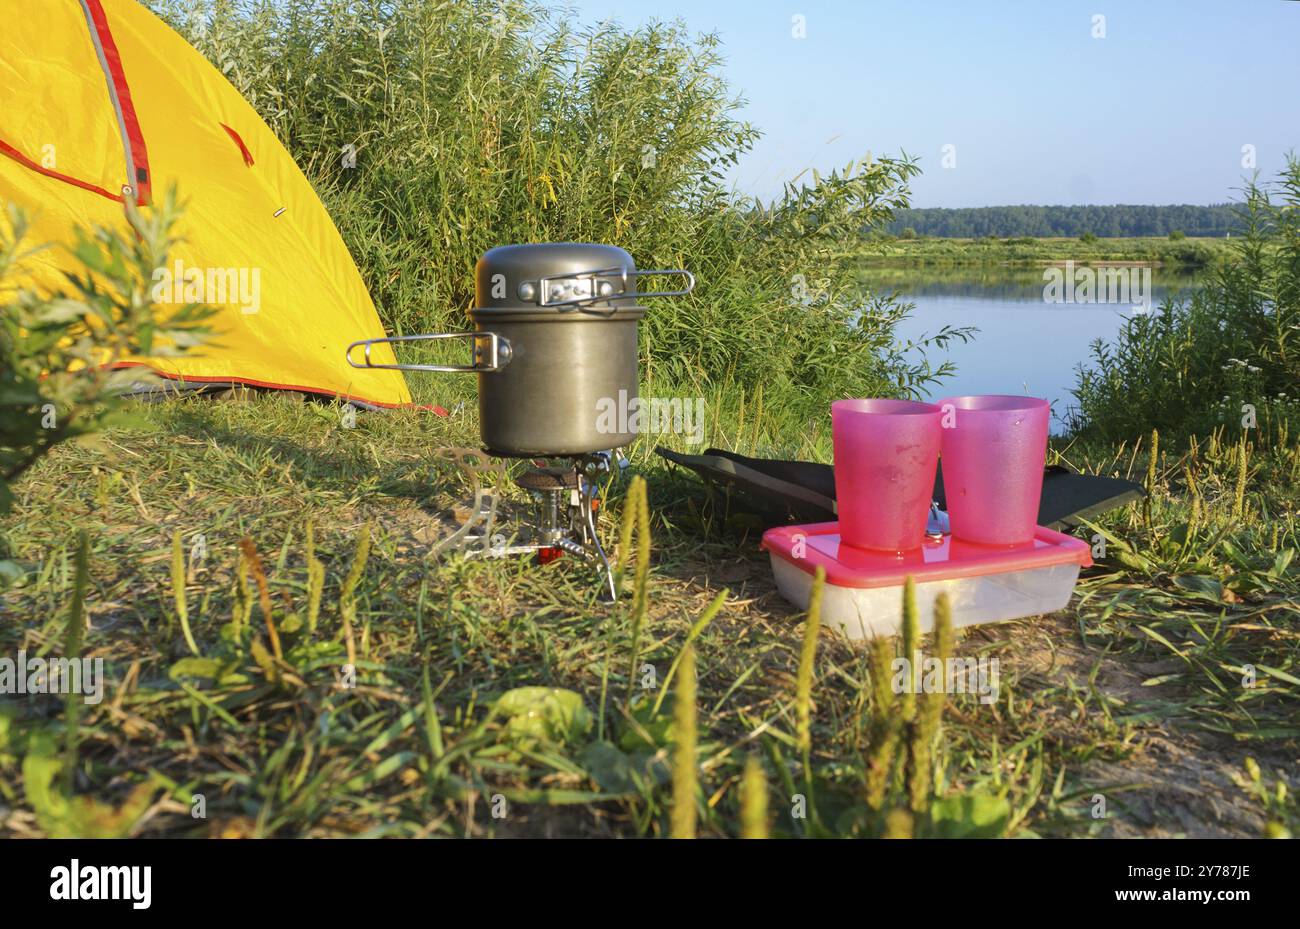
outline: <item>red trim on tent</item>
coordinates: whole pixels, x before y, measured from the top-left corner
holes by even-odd
[[[353,395],[347,395],[325,389],[295,385],[261,381],[253,379],[231,376],[205,377],[174,374],[157,370],[146,364],[139,362],[117,362],[109,367],[116,369],[139,367],[147,368],[163,378],[176,381],[215,384],[235,384],[259,388],[291,390],[334,397],[345,400],[353,400],[370,405],[390,409],[412,408],[429,410],[440,416],[449,416],[449,411],[438,405],[399,404],[376,401]]]
[[[146,145],[135,110],[119,52],[114,41],[101,0],[84,0],[93,22],[109,73],[109,77],[116,91],[124,131],[131,144],[131,154],[134,160],[131,182],[137,194],[136,199],[141,206],[151,202],[151,178]]]
[[[246,166],[250,167],[254,165],[254,161],[253,156],[240,135],[231,127],[221,122],[222,127],[236,143],[241,153]]]
[[[87,191],[98,194],[119,203],[123,202],[123,197],[119,194],[115,194],[98,186],[61,173],[45,167],[32,160],[4,141],[0,139],[0,152],[6,155],[24,166],[41,174],[66,183]]]

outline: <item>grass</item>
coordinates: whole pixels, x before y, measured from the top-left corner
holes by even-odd
[[[648,531],[617,545],[630,592],[616,608],[598,602],[593,575],[582,565],[424,557],[449,522],[436,502],[456,496],[430,464],[430,448],[474,443],[473,415],[362,414],[350,430],[339,408],[268,394],[234,402],[182,399],[143,408],[152,431],[112,431],[98,447],[61,446],[16,485],[19,506],[3,527],[9,547],[29,571],[24,583],[0,595],[0,653],[58,654],[65,648],[105,660],[110,686],[101,705],[84,706],[72,740],[62,699],[40,696],[0,701],[0,828],[5,834],[264,835],[819,835],[832,834],[1251,835],[1296,829],[1295,801],[1284,790],[1300,739],[1300,589],[1294,570],[1300,449],[1259,434],[1242,450],[1224,433],[1185,449],[1160,441],[1150,507],[1127,506],[1088,530],[1107,546],[1063,614],[975,629],[954,646],[958,654],[999,658],[1002,688],[994,705],[958,694],[936,709],[923,696],[901,731],[879,672],[896,648],[888,639],[867,650],[809,625],[775,594],[753,521],[654,459],[644,439],[633,451],[633,468],[646,478]],[[773,450],[767,436],[800,432],[750,403],[714,421],[709,438],[744,452]],[[1097,473],[1147,474],[1146,440],[1136,446],[1060,448],[1064,461]],[[519,688],[556,688],[539,735],[497,701]],[[84,641],[75,644],[76,536],[85,530],[89,548]],[[696,764],[674,770],[679,735],[693,727]],[[816,428],[781,451],[826,457]],[[609,503],[604,532],[611,543],[625,506],[621,489]],[[1094,819],[1099,794],[1109,812]]]

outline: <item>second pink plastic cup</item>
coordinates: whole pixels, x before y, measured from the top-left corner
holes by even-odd
[[[931,502],[939,452],[941,409],[933,404],[887,399],[853,399],[832,402],[832,430],[837,508],[842,542],[856,547],[899,553],[919,548],[924,540],[927,513]]]
[[[943,399],[938,403],[944,411],[942,438],[943,481],[952,535],[960,539],[981,544],[1002,545],[1025,544],[1034,538],[1041,495],[1049,427],[1050,407],[1048,400],[1011,395],[977,395]]]

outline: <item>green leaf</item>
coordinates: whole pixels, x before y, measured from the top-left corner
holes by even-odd
[[[997,838],[1003,836],[1009,823],[1011,814],[1010,805],[1006,798],[979,793],[973,793],[942,798],[934,802],[930,810],[930,836],[938,838]]]
[[[609,742],[603,740],[586,745],[579,758],[579,761],[593,781],[604,791],[612,793],[625,793],[634,787],[632,762],[628,755]]]
[[[351,779],[345,783],[344,789],[350,791],[359,791],[369,789],[379,782],[395,773],[399,770],[415,762],[419,757],[418,753],[411,751],[400,751],[384,759],[368,771]]]
[[[51,737],[42,733],[32,737],[22,766],[25,796],[42,830],[51,838],[125,838],[131,836],[138,822],[151,805],[161,785],[153,777],[135,787],[120,806],[105,804],[85,796],[66,796],[55,784],[64,764],[60,751]]]
[[[45,830],[53,836],[58,830],[57,826],[69,816],[68,803],[54,785],[62,766],[62,760],[52,739],[43,733],[32,737],[29,744],[29,750],[22,764],[25,797]]]
[[[623,751],[608,741],[598,741],[585,746],[578,759],[588,775],[604,792],[611,794],[627,794],[668,783],[671,778],[671,770],[664,752],[639,750],[630,752]]]
[[[1300,687],[1300,678],[1279,669],[1256,663],[1255,668],[1274,678]]]
[[[0,559],[0,591],[18,585],[27,575],[26,569],[16,561]],[[0,499],[0,511],[3,511],[3,501]],[[4,493],[0,492],[1,499]],[[4,484],[0,484],[1,489]]]
[[[656,713],[652,697],[648,694],[634,697],[629,718],[620,720],[618,746],[625,751],[648,750],[655,751],[672,745],[674,740],[673,696],[669,695]]]
[[[168,672],[169,678],[177,682],[183,678],[197,678],[220,682],[226,675],[228,671],[233,669],[234,663],[219,658],[190,656],[180,659],[172,664]]]
[[[1131,551],[1125,547],[1118,547],[1113,550],[1118,561],[1126,567],[1148,575],[1153,572],[1153,564],[1147,559]]]
[[[500,696],[493,706],[493,713],[505,717],[508,737],[520,739],[522,744],[545,743],[559,746],[584,738],[593,727],[593,720],[580,695],[570,690],[534,686],[513,689]]]
[[[1216,578],[1205,575],[1190,574],[1176,576],[1171,580],[1174,586],[1195,595],[1200,599],[1207,599],[1217,603],[1223,600],[1223,584]]]

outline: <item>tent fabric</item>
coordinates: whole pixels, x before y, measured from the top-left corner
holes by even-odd
[[[0,189],[0,200],[16,203],[33,220],[29,244],[72,244],[75,227],[110,226],[126,230],[122,204],[129,198],[145,209],[174,185],[186,207],[176,231],[181,240],[169,256],[169,279],[160,281],[164,299],[188,300],[183,285],[204,282],[202,302],[218,306],[209,341],[179,358],[129,358],[122,364],[147,366],[163,376],[198,383],[244,384],[327,394],[387,408],[412,402],[399,371],[353,369],[343,358],[348,343],[385,334],[364,283],[342,239],[312,187],[278,139],[224,76],[173,30],[135,0],[0,0]],[[53,247],[34,254],[22,285],[47,293],[64,288],[65,273],[79,268],[68,247]],[[382,344],[373,351],[375,363],[393,363],[391,350]]]

